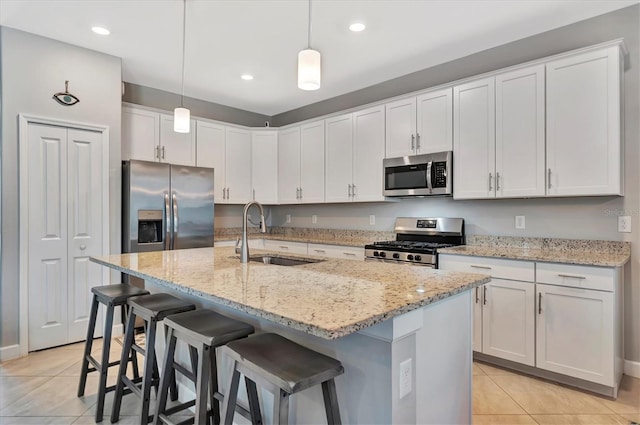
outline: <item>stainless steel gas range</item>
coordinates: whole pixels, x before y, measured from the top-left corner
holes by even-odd
[[[381,261],[423,266],[434,268],[438,268],[438,248],[461,245],[465,244],[464,227],[464,220],[460,218],[429,218],[401,217],[396,219],[395,231],[397,240],[377,242],[365,246],[365,261]]]

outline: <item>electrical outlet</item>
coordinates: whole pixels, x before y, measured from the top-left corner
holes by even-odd
[[[286,214],[286,223],[291,223],[291,214]]]
[[[312,215],[311,219],[312,223],[313,224],[317,224],[317,215]]]
[[[400,363],[399,389],[399,398],[401,399],[411,393],[412,389],[412,359],[410,358]]]
[[[619,216],[618,219],[618,232],[625,233],[631,233],[631,216]]]
[[[518,229],[525,229],[526,225],[525,224],[525,216],[515,216],[515,228]]]
[[[369,215],[369,224],[371,225],[375,225],[375,215]]]

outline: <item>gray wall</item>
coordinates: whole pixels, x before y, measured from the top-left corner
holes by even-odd
[[[256,127],[264,127],[265,121],[269,121],[271,117],[215,103],[205,101],[188,97],[184,97],[184,106],[190,109],[192,116],[212,119],[235,124]],[[125,89],[122,101],[171,111],[180,104],[181,99],[180,95],[157,89],[125,82]]]
[[[630,53],[626,63],[625,82],[625,197],[456,201],[450,198],[435,198],[404,200],[397,203],[278,206],[271,208],[271,224],[275,226],[370,229],[392,231],[396,216],[458,216],[466,218],[466,229],[469,234],[482,234],[618,240],[632,241],[633,250],[631,260],[625,269],[625,329],[626,359],[640,362],[640,240],[640,119],[640,5],[630,7],[501,46],[352,93],[274,116],[272,120],[274,126],[288,124],[443,83],[562,52],[623,37]],[[617,232],[617,215],[631,215],[633,233],[623,234]],[[527,229],[515,230],[514,215],[525,215]],[[226,223],[237,224],[232,215],[220,212]],[[369,226],[369,214],[376,215],[376,225]],[[311,224],[312,214],[318,215],[317,225]],[[286,214],[292,214],[291,224],[285,223]]]
[[[19,322],[18,253],[19,238],[18,183],[18,113],[25,113],[57,119],[107,125],[110,130],[110,243],[112,252],[120,252],[121,156],[121,60],[122,59],[1,26],[0,30],[2,114],[2,244],[0,296],[0,347],[6,347],[18,343]],[[64,88],[64,80],[70,80],[70,91],[80,97],[80,103],[71,107],[61,106],[50,97]]]

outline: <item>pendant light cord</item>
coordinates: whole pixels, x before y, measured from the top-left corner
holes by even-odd
[[[182,50],[182,70],[181,93],[181,107],[184,107],[184,90],[185,68],[185,55],[186,33],[186,0],[183,0],[183,27]]]
[[[311,27],[311,0],[309,0],[308,3],[308,49],[312,48],[310,46]]]

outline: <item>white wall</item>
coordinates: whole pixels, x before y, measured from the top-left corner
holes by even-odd
[[[112,252],[120,252],[121,152],[121,59],[9,28],[0,27],[0,52],[2,108],[2,236],[1,278],[0,287],[0,348],[18,343],[19,314],[18,307],[18,264],[19,220],[18,213],[18,114],[23,113],[64,120],[105,125],[110,128],[110,246]],[[69,90],[81,99],[79,103],[70,107],[60,105],[51,98],[53,94],[64,90],[64,81],[69,80]]]

